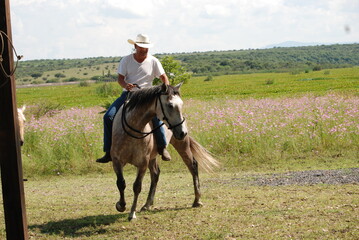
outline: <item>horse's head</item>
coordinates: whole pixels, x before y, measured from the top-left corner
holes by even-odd
[[[24,112],[26,108],[25,104],[22,108],[19,108],[17,109],[18,113],[19,130],[20,134],[20,145],[22,146],[24,142],[24,123],[26,120],[24,113]]]
[[[162,85],[161,93],[159,97],[156,112],[157,110],[157,117],[163,121],[166,125],[173,133],[174,137],[179,140],[183,140],[188,132],[182,112],[183,102],[180,96],[179,90],[182,84],[181,83],[173,87],[174,86],[170,86]]]

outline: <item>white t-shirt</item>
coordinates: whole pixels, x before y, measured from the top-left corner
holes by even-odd
[[[125,77],[125,81],[128,83],[134,84],[134,83],[138,84],[141,88],[146,87],[151,87],[152,83],[155,78],[159,78],[165,72],[159,60],[152,55],[148,54],[145,60],[141,63],[137,62],[134,58],[133,54],[131,54],[122,58],[119,64],[117,72]],[[133,88],[133,90],[138,90],[138,88]]]

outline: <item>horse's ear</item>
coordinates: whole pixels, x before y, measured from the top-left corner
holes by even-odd
[[[21,111],[23,113],[25,111],[26,107],[26,105],[24,105],[20,108],[18,108],[18,111]]]
[[[168,85],[167,85],[163,83],[161,88],[161,92],[163,93],[167,93],[168,91]]]
[[[182,86],[183,82],[181,82],[174,87],[175,91],[178,91],[178,93],[181,86]]]

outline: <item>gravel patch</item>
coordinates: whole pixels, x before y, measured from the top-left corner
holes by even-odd
[[[253,176],[254,180],[250,180],[249,184],[253,185],[266,186],[271,186],[294,185],[304,185],[327,184],[359,184],[359,168],[353,168],[349,169],[325,170],[314,170],[306,171],[290,172],[277,174],[263,175],[259,175]]]

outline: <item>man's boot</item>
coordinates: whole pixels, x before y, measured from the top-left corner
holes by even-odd
[[[107,163],[113,160],[111,160],[110,152],[106,152],[104,156],[103,157],[96,160],[96,162],[101,163]]]
[[[169,153],[166,148],[160,148],[159,147],[158,152],[162,157],[162,160],[166,161],[170,161],[171,159],[171,157]]]

